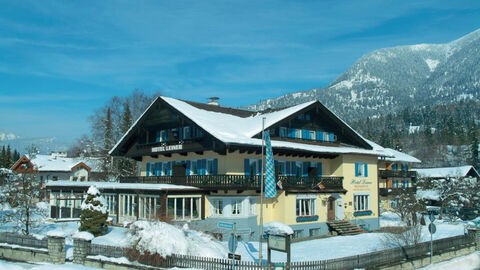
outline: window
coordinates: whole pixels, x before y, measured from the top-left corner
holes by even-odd
[[[136,200],[136,196],[135,195],[125,194],[121,194],[120,197],[120,206],[121,204],[120,211],[120,216],[127,216],[132,217],[136,216],[137,208]]]
[[[309,133],[309,138],[307,139],[314,140],[315,140],[316,136],[315,138],[315,131],[310,130]]]
[[[311,117],[310,119],[310,114],[309,113],[305,113],[305,120],[310,121]]]
[[[139,205],[140,209],[139,218],[142,219],[155,219],[160,213],[160,197],[158,196],[154,196],[140,195],[139,198]]]
[[[183,138],[186,139],[190,139],[192,137],[191,134],[191,130],[190,126],[187,126],[183,128]]]
[[[314,198],[297,198],[296,201],[296,215],[297,217],[306,216],[312,216],[316,215],[316,199]]]
[[[175,220],[198,219],[200,218],[200,210],[201,212],[200,205],[200,197],[192,197],[194,196],[189,197],[185,196],[186,197],[167,197],[167,217]]]
[[[318,236],[321,235],[321,229],[319,228],[313,228],[309,230],[310,234],[310,237]]]
[[[360,177],[367,177],[368,175],[368,167],[366,163],[355,163],[355,176]]]
[[[302,238],[303,232],[303,230],[294,230],[293,239],[295,239]]]
[[[250,213],[248,214],[252,215],[256,215],[257,213],[256,199],[252,198],[249,200],[250,204]]]
[[[399,187],[399,183],[398,180],[393,180],[393,186],[394,188],[398,188]]]
[[[369,198],[369,194],[354,194],[354,207],[355,211],[363,211],[370,210]]]
[[[207,161],[207,175],[212,175],[216,174],[215,171],[215,167],[214,160],[210,159],[208,160]]]
[[[190,175],[197,175],[198,173],[198,165],[196,160],[194,160],[190,162]]]
[[[285,127],[280,127],[279,130],[279,136],[282,137],[287,137],[287,128]]]
[[[262,161],[259,159],[245,159],[244,162],[244,171],[245,175],[260,175],[261,173],[262,165]]]
[[[117,209],[117,198],[116,194],[103,194],[103,198],[104,196],[106,203],[107,201],[107,209],[109,213],[109,216],[116,215]]]
[[[213,209],[214,207],[213,214],[215,216],[222,216],[223,214],[223,200],[221,199],[217,199],[213,200]]]
[[[281,161],[278,161],[277,163],[277,167],[278,175],[283,176],[287,175],[286,174],[286,171],[285,162]]]
[[[304,120],[304,114],[302,113],[300,114],[296,117],[300,120]]]
[[[240,215],[241,215],[242,204],[242,200],[238,199],[232,199],[231,202],[231,213],[233,216]]]
[[[161,130],[160,133],[160,142],[164,142],[168,141],[168,131],[166,130]]]

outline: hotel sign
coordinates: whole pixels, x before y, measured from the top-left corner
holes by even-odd
[[[154,147],[151,148],[152,153],[157,152],[163,152],[170,151],[181,150],[183,149],[183,145],[181,144],[177,145],[169,145]]]

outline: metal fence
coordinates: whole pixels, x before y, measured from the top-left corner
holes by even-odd
[[[283,264],[287,269],[296,270],[309,270],[313,269],[324,270],[344,270],[358,268],[375,268],[384,265],[394,264],[406,260],[424,257],[429,254],[429,241],[415,245],[395,248],[384,250],[353,256],[327,260],[300,262],[293,262],[288,266]],[[143,264],[160,267],[183,267],[205,269],[232,269],[232,261],[227,259],[210,258],[204,257],[184,255],[173,255],[166,258],[161,258],[157,255],[143,255],[135,254],[134,249],[110,246],[91,244],[90,255],[101,255],[109,257],[126,257],[134,261],[136,260]],[[433,241],[434,254],[442,253],[447,251],[451,251],[475,245],[474,239],[466,235],[451,237]],[[235,269],[242,270],[248,270],[273,269],[273,265],[259,265],[253,262],[239,261],[235,261]]]
[[[38,239],[32,236],[28,236],[20,234],[13,233],[7,232],[0,232],[0,243],[4,243],[17,245],[30,247],[41,248],[48,248],[48,242],[47,238],[42,239]]]
[[[130,248],[129,248],[114,246],[95,244],[91,243],[90,248],[89,255],[101,255],[107,257],[119,258],[122,257],[128,257],[128,252]]]

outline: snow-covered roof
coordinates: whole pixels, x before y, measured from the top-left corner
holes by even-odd
[[[178,185],[168,184],[155,184],[133,183],[129,183],[107,182],[88,182],[66,181],[48,181],[46,185],[48,187],[86,187],[95,186],[99,189],[128,190],[186,190],[199,190],[199,188],[191,186]]]
[[[385,152],[386,151],[390,153],[392,157],[386,157],[385,160],[395,162],[414,163],[421,163],[421,160],[418,159],[412,156],[396,150],[389,148],[385,148]]]
[[[262,146],[262,139],[251,138],[262,131],[262,119],[265,118],[265,129],[294,114],[318,102],[317,100],[304,103],[283,109],[273,111],[261,112],[253,112],[248,116],[244,117],[231,113],[227,113],[220,110],[217,111],[204,109],[199,106],[195,106],[190,102],[180,100],[168,97],[159,96],[148,108],[116,144],[109,153],[111,154],[120,144],[138,123],[143,116],[159,98],[174,108],[194,122],[203,129],[219,140],[227,144],[245,145]],[[366,154],[382,156],[389,154],[384,151],[382,147],[369,141],[364,138],[339,118],[337,118],[349,128],[374,149],[368,149],[346,146],[324,146],[283,141],[272,140],[272,146],[275,148],[285,148],[302,150],[314,152],[342,154]]]
[[[37,154],[34,158],[30,159],[30,160],[39,171],[61,171],[70,172],[72,169],[74,167],[80,163],[85,163],[89,167],[90,167],[92,172],[101,172],[101,161],[99,158],[85,157],[80,157],[72,158],[56,156],[47,155],[43,155]]]
[[[478,177],[478,173],[473,166],[469,165],[465,166],[453,167],[431,168],[423,169],[418,168],[412,170],[416,171],[419,177],[433,178],[452,177],[465,177],[472,169],[477,178]]]

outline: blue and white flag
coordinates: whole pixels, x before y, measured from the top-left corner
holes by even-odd
[[[264,138],[266,146],[266,156],[265,165],[265,197],[268,198],[275,198],[277,194],[276,193],[275,172],[273,155],[271,143],[270,138],[269,131],[264,131]]]

